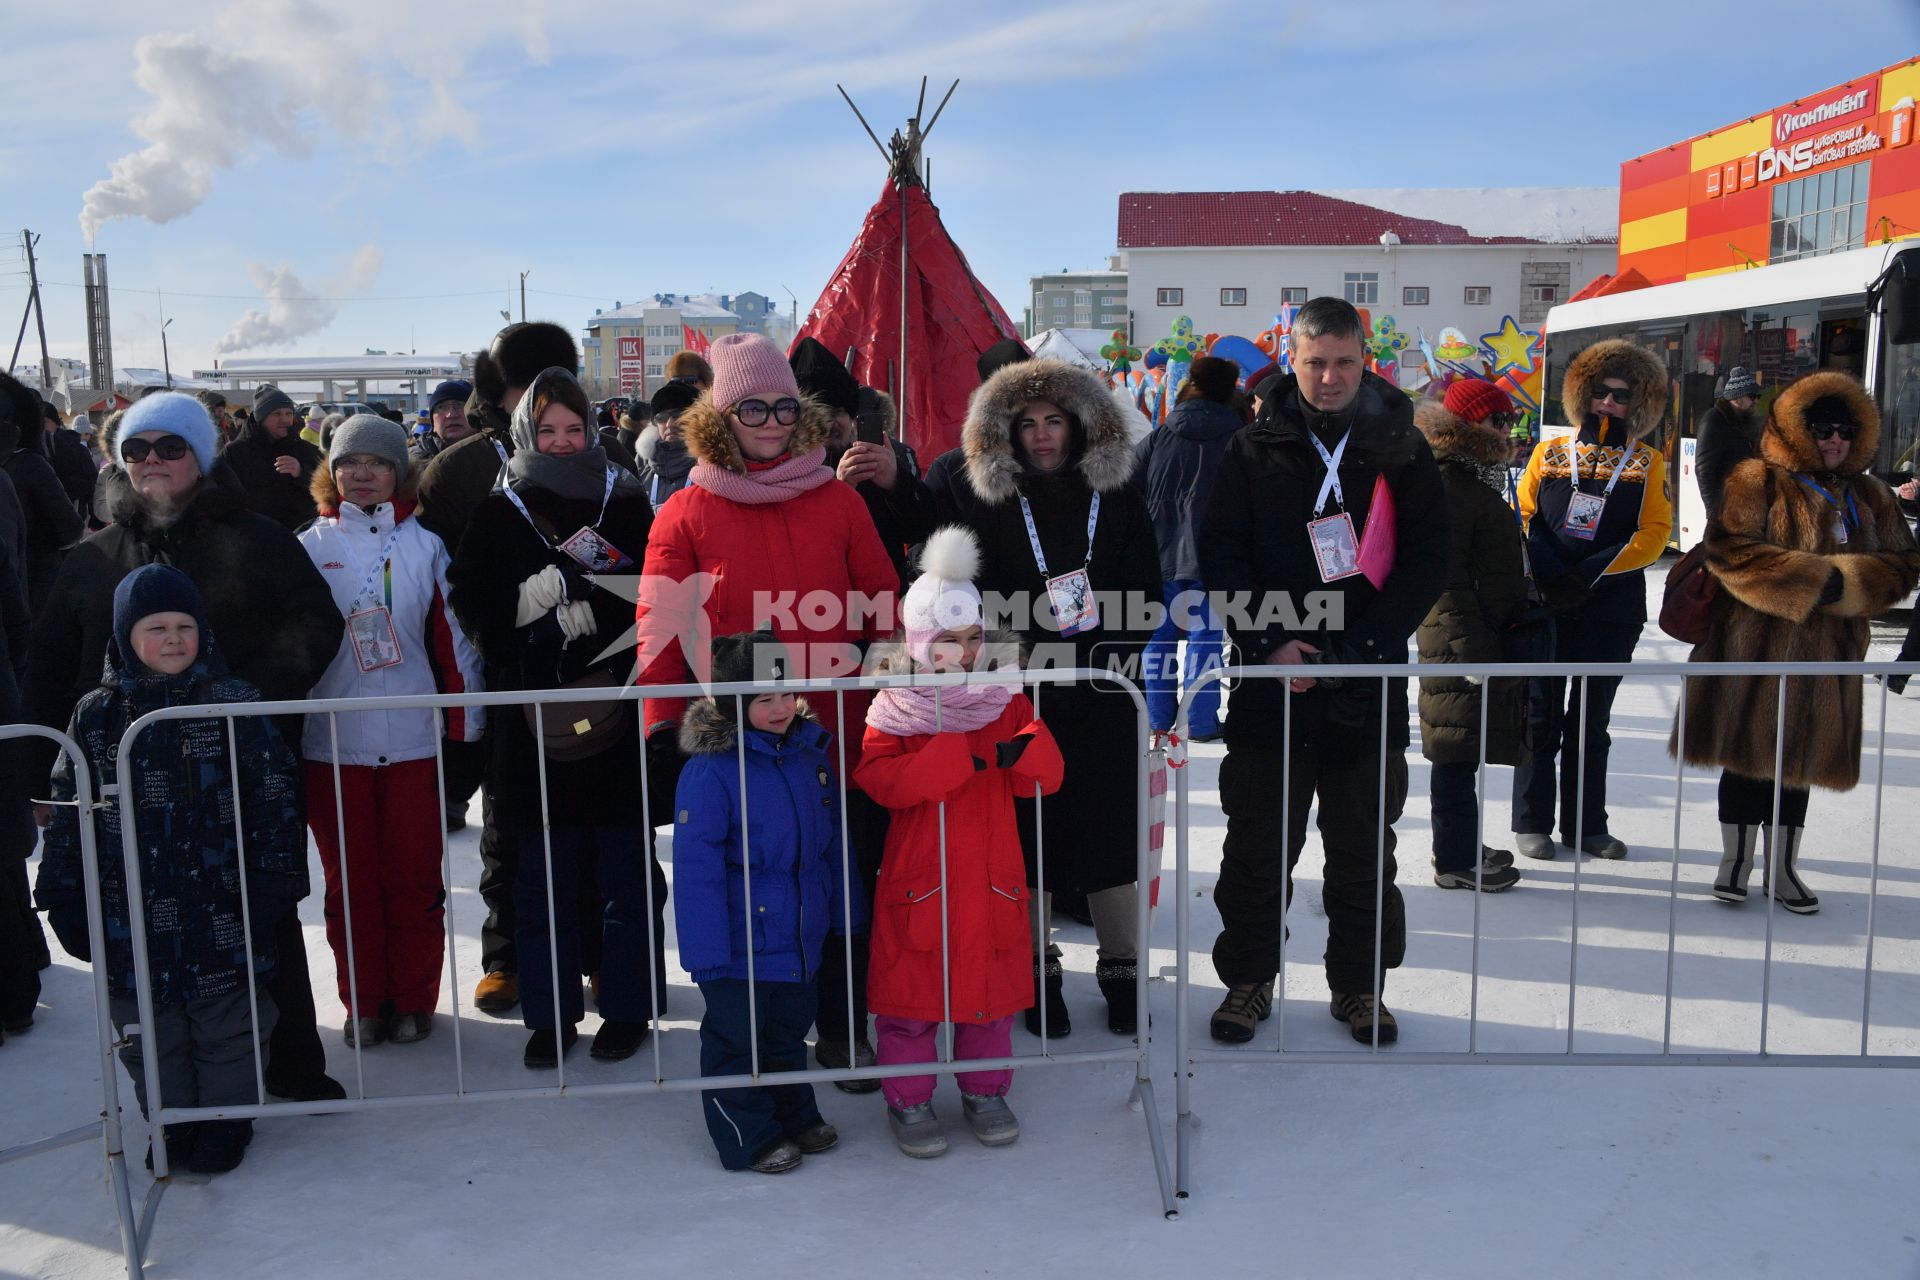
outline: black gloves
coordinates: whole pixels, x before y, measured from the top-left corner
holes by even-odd
[[[1002,769],[1012,769],[1018,761],[1034,736],[1031,732],[1019,734],[1010,741],[995,743],[995,765]]]

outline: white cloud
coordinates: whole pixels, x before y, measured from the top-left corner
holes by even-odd
[[[267,301],[266,310],[250,309],[213,345],[216,356],[267,347],[288,345],[299,338],[326,328],[339,313],[339,298],[363,293],[370,289],[381,268],[384,257],[378,247],[369,243],[358,250],[344,271],[320,279],[317,289],[308,287],[285,260],[270,271],[263,263],[248,263],[248,273]]]

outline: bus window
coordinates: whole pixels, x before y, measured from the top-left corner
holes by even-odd
[[[1889,345],[1885,347],[1879,377],[1883,424],[1879,455],[1873,471],[1897,484],[1920,474],[1920,345]]]
[[[1682,407],[1679,419],[1685,437],[1697,437],[1699,422],[1720,396],[1732,369],[1738,367],[1751,371],[1756,367],[1752,345],[1743,310],[1696,315],[1689,322],[1682,383]]]

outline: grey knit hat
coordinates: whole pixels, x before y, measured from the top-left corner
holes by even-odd
[[[1760,387],[1753,374],[1744,367],[1736,366],[1729,371],[1723,393],[1725,399],[1731,400],[1743,397],[1755,397],[1759,395]]]
[[[337,467],[340,459],[348,455],[363,454],[385,459],[393,463],[397,473],[404,476],[411,466],[406,430],[400,425],[374,414],[358,414],[347,419],[334,429],[328,447],[327,458],[330,467]]]

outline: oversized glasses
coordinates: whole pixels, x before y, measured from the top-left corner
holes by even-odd
[[[1852,441],[1857,436],[1859,429],[1856,424],[1840,422],[1816,422],[1809,425],[1809,430],[1813,438],[1817,441],[1836,436],[1844,441]]]
[[[744,427],[759,427],[767,421],[770,413],[777,425],[792,426],[797,422],[801,411],[800,402],[790,397],[782,397],[770,406],[761,399],[749,399],[739,402],[732,411]]]
[[[1630,404],[1632,393],[1630,388],[1616,387],[1607,385],[1600,388],[1592,397],[1595,402],[1611,401],[1624,406]]]
[[[150,453],[162,461],[176,461],[186,456],[190,450],[190,446],[184,438],[169,434],[152,441],[137,437],[125,440],[121,447],[121,456],[127,463],[138,463],[147,459]]]

